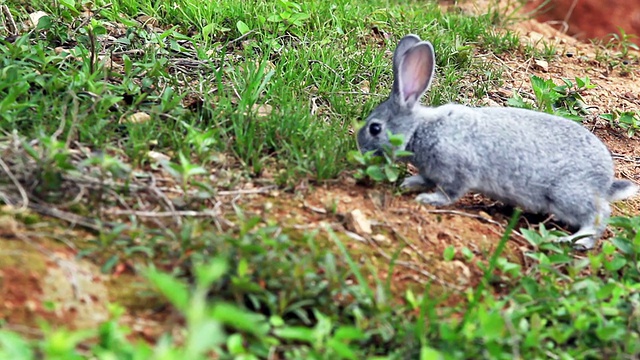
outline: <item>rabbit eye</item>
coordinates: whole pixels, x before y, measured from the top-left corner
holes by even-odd
[[[369,131],[372,136],[376,136],[380,134],[382,129],[380,124],[376,123],[372,123],[369,127]]]

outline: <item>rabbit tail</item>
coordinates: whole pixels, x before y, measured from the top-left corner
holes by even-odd
[[[607,194],[607,198],[610,202],[622,200],[633,196],[638,192],[638,186],[632,182],[627,180],[614,180]]]

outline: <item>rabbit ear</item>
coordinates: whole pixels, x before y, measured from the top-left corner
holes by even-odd
[[[423,41],[416,44],[404,52],[399,59],[397,71],[395,74],[392,96],[397,104],[402,108],[411,109],[430,86],[435,70],[435,58],[433,46],[429,42]]]
[[[418,36],[413,34],[410,34],[403,37],[399,42],[394,52],[393,59],[393,73],[395,78],[397,78],[398,69],[399,69],[400,62],[407,50],[408,50],[415,45],[421,41],[421,40]]]

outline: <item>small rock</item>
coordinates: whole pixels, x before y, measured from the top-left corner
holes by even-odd
[[[371,224],[369,220],[365,216],[358,208],[348,213],[346,217],[347,227],[356,233],[361,235],[366,234],[372,234]]]
[[[151,116],[148,114],[144,112],[137,112],[125,118],[121,118],[119,122],[121,124],[126,122],[131,123],[139,124],[140,123],[144,123],[150,120]]]
[[[380,244],[386,244],[390,243],[390,241],[385,235],[381,234],[376,234],[372,236],[372,238],[373,240]]]
[[[542,71],[547,72],[548,70],[549,65],[547,61],[543,60],[535,60],[534,63],[535,63],[535,67],[542,70]]]
[[[534,31],[530,31],[528,35],[532,42],[536,43],[543,39],[544,39],[544,35],[540,33]]]

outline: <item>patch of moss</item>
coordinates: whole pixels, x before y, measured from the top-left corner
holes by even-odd
[[[11,239],[0,237],[0,267],[16,267],[22,270],[33,271],[43,275],[46,271],[46,266],[47,258],[37,247],[22,240],[18,239]],[[49,240],[43,239],[44,243],[42,245],[48,249],[55,243]],[[36,241],[40,242],[40,238]]]
[[[31,212],[20,212],[22,213],[17,213],[14,215],[16,220],[26,225],[31,225],[39,223],[43,221],[42,217],[39,214]]]
[[[139,276],[126,274],[115,277],[111,275],[105,283],[109,291],[109,298],[112,303],[116,303],[126,308],[131,311],[138,311],[145,310],[166,305],[168,301],[154,290],[149,283]]]

